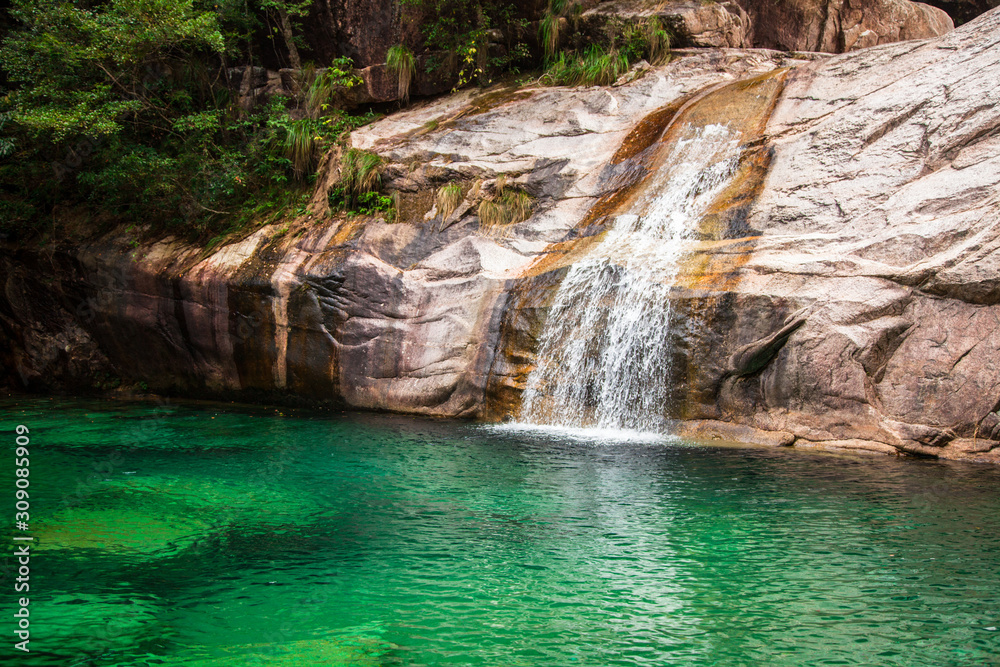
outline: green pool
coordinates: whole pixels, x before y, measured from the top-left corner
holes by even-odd
[[[9,556],[2,570],[4,655],[27,665],[591,665],[998,665],[1000,650],[1000,470],[993,467],[883,458],[859,458],[667,441],[593,439],[370,414],[314,414],[223,406],[12,398],[1,403],[8,456],[2,457],[8,555],[15,550],[13,536],[31,536],[30,655],[13,650],[16,562]],[[19,532],[14,521],[14,427],[30,428],[30,527]]]

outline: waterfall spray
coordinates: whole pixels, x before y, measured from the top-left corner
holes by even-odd
[[[687,240],[692,239],[702,216],[736,172],[739,160],[739,133],[724,125],[685,126],[664,163],[653,175],[645,193],[626,213],[618,215],[602,241],[569,269],[558,290],[542,331],[535,369],[529,375],[519,418],[521,422],[553,426],[662,431],[669,389],[671,301],[668,294],[676,278]]]

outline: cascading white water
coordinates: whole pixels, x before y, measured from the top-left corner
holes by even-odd
[[[626,214],[618,215],[604,239],[581,260],[571,266],[554,299],[540,339],[537,365],[528,378],[519,417],[522,423],[578,428],[585,427],[655,432],[663,428],[670,360],[669,330],[671,314],[670,289],[676,277],[687,239],[691,239],[703,214],[737,171],[739,156],[739,134],[725,125],[711,125],[700,128],[687,126],[640,199]]]

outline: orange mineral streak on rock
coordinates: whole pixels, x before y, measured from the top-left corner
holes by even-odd
[[[783,87],[788,70],[778,70],[749,79],[713,86],[672,103],[646,116],[628,135],[604,171],[611,189],[594,205],[573,231],[577,237],[554,244],[521,275],[511,290],[506,315],[501,326],[495,371],[488,386],[484,417],[493,421],[516,416],[525,382],[535,364],[535,353],[547,311],[567,267],[582,259],[604,240],[608,222],[638,202],[652,182],[647,176],[664,167],[672,146],[689,126],[727,125],[740,133],[744,148],[736,174],[697,226],[699,241],[693,243],[674,284],[684,289],[707,292],[732,290],[738,282],[739,270],[747,263],[754,249],[756,233],[746,225],[747,215],[764,184],[771,156],[762,134]],[[686,317],[707,318],[718,299],[694,300],[697,312],[684,313]],[[678,369],[681,382],[693,369]]]

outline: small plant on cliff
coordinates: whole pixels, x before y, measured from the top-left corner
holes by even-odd
[[[671,44],[671,34],[659,17],[654,16],[646,20],[644,28],[645,38],[648,45],[648,52],[649,62],[654,65],[660,64],[666,60],[669,55]]]
[[[416,60],[411,50],[401,43],[388,49],[386,63],[389,73],[397,78],[397,94],[404,104],[408,103],[411,83],[416,70]]]
[[[539,40],[542,46],[545,60],[548,61],[554,57],[558,49],[560,36],[560,19],[566,8],[566,0],[550,0],[546,10],[539,24]]]
[[[374,152],[351,148],[345,153],[342,164],[341,181],[351,192],[358,194],[376,189],[381,186],[381,168],[384,160]]]
[[[346,57],[340,57],[332,61],[327,68],[319,70],[312,68],[303,70],[302,78],[305,85],[304,105],[307,113],[310,117],[317,118],[327,112],[330,107],[341,93],[363,83],[362,79],[353,73],[353,61]]]
[[[492,194],[483,198],[477,208],[477,212],[480,220],[479,233],[484,236],[492,238],[504,238],[509,232],[509,226],[522,222],[530,217],[533,207],[533,200],[529,194],[520,188],[508,186],[506,175],[502,174],[495,181]]]
[[[442,220],[446,219],[455,211],[462,199],[461,186],[454,183],[450,183],[438,189],[436,199],[437,206]]]
[[[294,175],[297,180],[304,180],[307,174],[312,173],[322,137],[318,136],[314,121],[311,118],[290,122],[286,132],[285,145],[285,155],[292,164]]]
[[[384,162],[380,156],[373,152],[352,148],[342,156],[340,180],[330,192],[328,197],[331,208],[359,214],[374,215],[380,212],[392,212],[396,206],[396,198],[381,193],[381,172]]]
[[[550,66],[540,81],[552,85],[568,85],[572,86],[609,85],[613,83],[623,74],[628,71],[629,61],[627,57],[615,49],[608,51],[599,45],[591,44],[582,56],[562,53]]]

